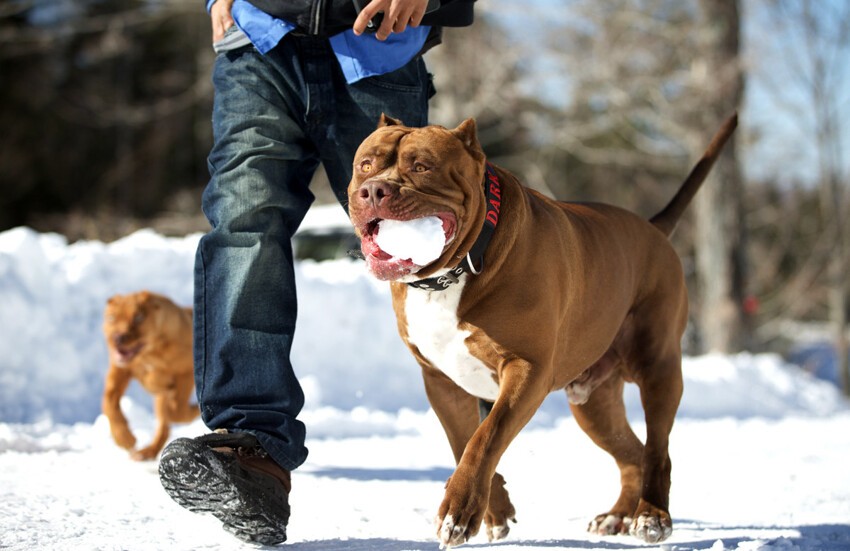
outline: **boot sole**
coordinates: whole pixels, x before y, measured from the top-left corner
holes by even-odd
[[[235,458],[213,451],[206,445],[187,438],[174,440],[163,452],[159,466],[160,480],[166,492],[176,503],[195,513],[209,513],[221,521],[224,529],[246,542],[272,545],[284,542],[286,538],[286,528],[290,513],[287,496],[278,486],[272,477],[244,469]]]

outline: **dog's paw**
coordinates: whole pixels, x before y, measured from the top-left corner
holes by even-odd
[[[158,448],[153,446],[149,446],[138,450],[132,451],[130,455],[131,458],[136,461],[147,461],[152,460],[156,458],[159,452]]]
[[[487,523],[486,530],[488,541],[493,542],[506,538],[510,531],[510,527],[506,521],[504,524],[492,524]],[[510,521],[516,523],[516,519],[511,517]]]
[[[491,483],[491,490],[487,510],[484,516],[484,522],[486,526],[486,532],[490,542],[503,539],[510,533],[509,521],[516,523],[516,512],[514,507],[510,500],[503,477],[499,474],[495,473]]]
[[[437,536],[442,546],[449,547],[461,545],[477,534],[487,512],[490,492],[490,479],[483,479],[479,476],[469,475],[462,465],[455,472],[448,480],[446,484],[446,493],[438,512],[436,520]]]
[[[672,522],[668,514],[652,514],[644,513],[636,517],[631,524],[630,534],[635,537],[642,540],[647,543],[654,544],[666,540],[672,533]]]
[[[442,518],[438,516],[436,520],[437,531],[437,535],[441,545],[441,549],[457,546],[467,542],[471,534],[468,533],[468,526],[465,524],[458,523],[453,519],[452,515],[448,515]]]
[[[596,516],[588,525],[588,532],[594,534],[606,536],[611,535],[618,535],[627,534],[632,521],[631,517],[611,513],[607,513]]]

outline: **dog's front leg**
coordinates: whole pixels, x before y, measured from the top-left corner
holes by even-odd
[[[170,433],[169,418],[167,414],[168,404],[173,398],[174,391],[166,391],[155,394],[154,403],[154,411],[157,422],[155,433],[150,444],[143,448],[132,453],[131,458],[138,461],[145,461],[155,459],[166,443]]]
[[[453,452],[456,464],[459,463],[467,444],[479,425],[479,413],[476,399],[458,386],[442,372],[430,366],[427,361],[419,358],[422,367],[426,393],[430,403],[443,427]],[[491,541],[505,538],[510,530],[508,521],[516,522],[516,512],[507,492],[504,479],[498,472],[492,476],[489,502],[484,519],[487,529],[488,539]]]
[[[528,362],[518,358],[506,358],[498,369],[500,392],[491,412],[475,431],[467,444],[454,474],[447,482],[445,496],[438,513],[437,524],[438,537],[444,546],[460,545],[477,533],[488,505],[492,482],[497,464],[510,443],[531,418],[549,391],[548,381],[552,378],[545,377]]]
[[[102,400],[102,411],[109,421],[111,434],[117,445],[125,449],[133,449],[136,443],[136,439],[130,429],[126,418],[120,408],[120,399],[126,391],[131,379],[131,373],[126,369],[110,365],[105,381],[105,385]]]

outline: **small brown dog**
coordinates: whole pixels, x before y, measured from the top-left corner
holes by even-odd
[[[171,423],[193,421],[199,414],[198,405],[188,403],[194,387],[192,341],[192,309],[179,307],[166,297],[146,291],[124,295],[115,295],[109,299],[105,308],[103,329],[109,352],[110,365],[106,377],[101,410],[109,420],[112,437],[120,447],[131,450],[131,457],[136,460],[150,460],[157,456],[167,441]],[[157,420],[157,426],[152,442],[142,449],[134,450],[136,439],[130,429],[119,403],[132,378],[137,379],[144,388],[154,396],[154,410]]]

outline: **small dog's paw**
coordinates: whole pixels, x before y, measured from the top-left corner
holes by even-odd
[[[146,461],[155,459],[157,457],[159,450],[152,446],[148,446],[148,447],[137,450],[131,452],[130,456],[133,460],[138,461]]]

